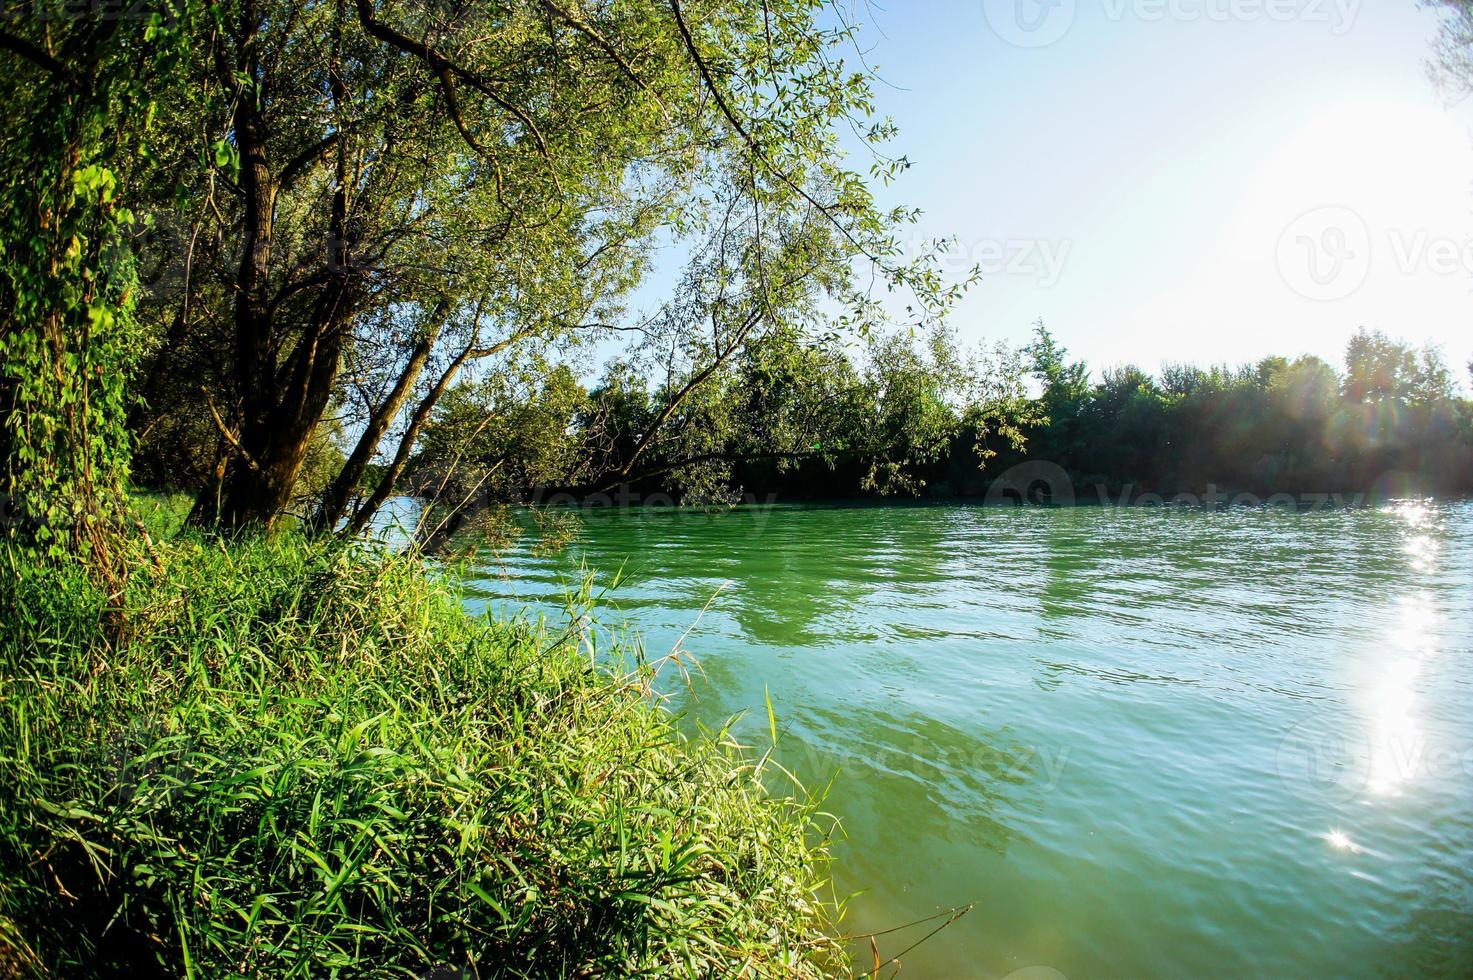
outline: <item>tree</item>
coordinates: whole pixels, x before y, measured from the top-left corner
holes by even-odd
[[[1068,360],[1068,350],[1057,343],[1043,321],[1034,323],[1034,339],[1023,351],[1030,360],[1033,376],[1042,388],[1039,407],[1043,416],[1041,429],[1034,433],[1036,451],[1045,458],[1054,459],[1077,451],[1082,437],[1081,420],[1090,399],[1090,384],[1087,365],[1082,362]]]
[[[582,462],[580,438],[574,422],[588,402],[588,393],[565,365],[550,366],[539,361],[526,364],[507,364],[487,373],[480,381],[455,387],[440,401],[422,434],[410,471],[415,492],[447,515],[489,501],[523,501],[534,491],[564,481]]]
[[[1453,400],[1455,396],[1454,384],[1451,371],[1437,348],[1427,345],[1418,350],[1406,384],[1405,395],[1408,402],[1414,407],[1424,410],[1429,410]]]
[[[838,129],[855,126],[874,155],[873,176],[889,181],[907,165],[879,152],[893,127],[870,119],[869,75],[848,69],[834,51],[855,41],[855,27],[818,0],[772,0],[759,6],[728,0],[637,0],[612,6],[540,0],[476,6],[429,7],[399,0],[296,3],[235,0],[190,50],[195,96],[167,118],[176,137],[170,187],[157,186],[151,204],[176,214],[179,273],[150,292],[145,317],[154,340],[144,388],[171,403],[135,413],[140,434],[163,412],[210,453],[194,519],[231,525],[271,522],[291,497],[312,433],[335,406],[357,438],[316,506],[315,526],[360,528],[393,488],[438,400],[476,363],[516,348],[543,349],[626,331],[648,339],[635,357],[673,350],[667,399],[625,464],[636,465],[687,401],[750,340],[826,293],[844,326],[864,330],[880,319],[866,270],[912,294],[916,320],[942,315],[958,293],[938,276],[933,257],[901,265],[895,227],[915,214],[881,210],[838,149]],[[640,281],[654,243],[688,250],[693,271],[653,323],[623,322],[621,300]],[[158,382],[180,376],[200,379],[193,393]],[[391,459],[374,486],[364,487],[372,461]]]
[[[1434,74],[1443,85],[1462,94],[1473,92],[1473,3],[1468,0],[1423,0],[1425,5],[1441,12],[1443,16],[1438,37],[1434,45]]]
[[[1346,373],[1343,384],[1346,397],[1354,402],[1381,402],[1405,397],[1410,387],[1411,380],[1417,369],[1415,352],[1405,344],[1388,339],[1382,331],[1370,331],[1362,328],[1348,341],[1346,352]]]
[[[1347,371],[1344,382],[1345,396],[1354,402],[1371,403],[1398,401],[1425,411],[1456,397],[1451,373],[1439,349],[1430,345],[1414,348],[1403,342],[1390,340],[1381,332],[1361,329],[1349,341],[1346,354]]]
[[[189,153],[175,160],[189,223],[220,246],[202,251],[185,281],[157,305],[160,325],[188,309],[183,331],[162,330],[161,360],[172,358],[180,335],[219,321],[231,324],[230,342],[215,345],[223,375],[202,395],[222,437],[216,480],[201,493],[194,518],[228,524],[269,523],[288,502],[312,434],[339,390],[341,367],[377,339],[363,334],[389,317],[410,325],[377,367],[395,376],[375,404],[359,405],[368,452],[357,446],[320,507],[319,523],[334,523],[382,436],[430,366],[440,368],[425,394],[443,392],[459,368],[514,338],[552,329],[566,306],[580,311],[603,284],[635,217],[620,201],[626,167],[640,163],[640,153],[680,155],[651,124],[655,112],[587,22],[543,18],[528,4],[462,9],[339,3],[274,5],[241,0],[198,45],[192,64],[203,105],[173,120],[187,146],[194,131],[216,140],[202,168]],[[598,256],[582,254],[602,232],[609,249]],[[662,71],[657,51],[644,69],[658,78]],[[576,288],[569,288],[579,259],[585,260]],[[536,264],[544,269],[532,282],[524,270]]]

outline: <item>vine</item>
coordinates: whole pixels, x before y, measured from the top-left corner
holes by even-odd
[[[94,11],[93,18],[65,25],[65,32],[43,27],[36,42],[6,35],[7,60],[20,61],[4,90],[21,123],[0,139],[0,493],[4,493],[3,537],[36,560],[84,562],[114,594],[125,576],[117,532],[123,520],[128,471],[125,383],[137,360],[139,343],[133,314],[137,277],[129,246],[136,216],[123,202],[124,166],[149,159],[144,141],[160,71],[167,71],[181,39],[179,18],[159,15],[127,22]],[[49,49],[68,52],[66,60]]]

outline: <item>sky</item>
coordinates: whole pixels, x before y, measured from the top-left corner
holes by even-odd
[[[1413,342],[1439,344],[1468,391],[1467,362],[1473,358],[1473,102],[1456,103],[1428,75],[1438,15],[1410,0],[893,0],[854,8],[871,46],[866,59],[879,70],[878,105],[902,130],[892,148],[915,165],[881,200],[923,208],[916,239],[956,236],[955,270],[981,262],[984,272],[953,321],[966,341],[1023,343],[1038,318],[1094,370],[1131,361],[1152,370],[1169,361],[1242,363],[1271,354],[1316,354],[1339,366],[1347,338],[1361,325]]]

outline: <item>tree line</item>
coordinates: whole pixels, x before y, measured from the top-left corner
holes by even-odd
[[[1314,356],[1272,357],[1240,366],[1167,363],[1154,375],[1134,365],[1106,367],[1097,378],[1039,322],[1027,346],[967,350],[952,330],[879,332],[857,347],[836,335],[818,338],[778,331],[753,340],[668,413],[676,378],[618,356],[587,384],[568,363],[497,361],[496,368],[449,389],[427,418],[403,470],[402,490],[433,503],[440,532],[459,531],[479,513],[510,503],[605,505],[657,501],[712,506],[747,500],[978,498],[1051,502],[1058,487],[1015,485],[1018,464],[1045,461],[1087,500],[1090,493],[1291,495],[1333,493],[1368,497],[1473,492],[1473,403],[1460,396],[1452,371],[1437,348],[1412,346],[1363,328],[1350,338],[1341,370]],[[342,451],[334,455],[322,473],[339,471]]]
[[[1164,494],[1201,493],[1208,487],[1266,497],[1277,493],[1462,494],[1473,492],[1473,402],[1460,397],[1453,373],[1438,349],[1389,339],[1383,332],[1360,329],[1348,340],[1341,370],[1315,356],[1269,356],[1253,364],[1201,366],[1168,363],[1154,376],[1133,365],[1106,368],[1094,384],[1084,363],[1073,360],[1041,324],[1028,351],[1040,389],[1040,410],[1050,421],[1029,431],[1029,455],[1060,464],[1077,486],[1102,486],[1116,493],[1125,488]]]
[[[861,351],[773,336],[743,352],[671,424],[670,433],[635,471],[605,463],[628,459],[661,395],[619,362],[588,388],[564,367],[552,378],[527,378],[519,388],[502,373],[455,391],[431,420],[411,466],[415,490],[430,499],[571,501],[621,488],[631,500],[655,494],[695,504],[745,497],[796,499],[987,497],[1017,464],[1040,460],[1058,467],[1074,487],[1153,493],[1343,494],[1473,493],[1473,403],[1460,396],[1452,371],[1437,348],[1412,346],[1363,328],[1349,339],[1342,370],[1314,356],[1274,356],[1240,366],[1168,363],[1155,376],[1134,365],[1105,367],[1096,381],[1040,321],[1028,346],[964,351],[951,331],[877,336]],[[614,473],[614,481],[589,479],[592,472]]]

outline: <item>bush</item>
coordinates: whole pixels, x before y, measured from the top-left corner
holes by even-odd
[[[811,805],[763,792],[760,772],[727,737],[686,740],[634,675],[614,673],[539,624],[472,619],[448,587],[412,560],[283,537],[229,543],[185,537],[158,546],[114,614],[81,574],[27,567],[9,553],[0,598],[0,746],[5,773],[0,795],[0,975],[375,976],[820,975],[841,963],[817,892],[829,842],[815,831]]]

